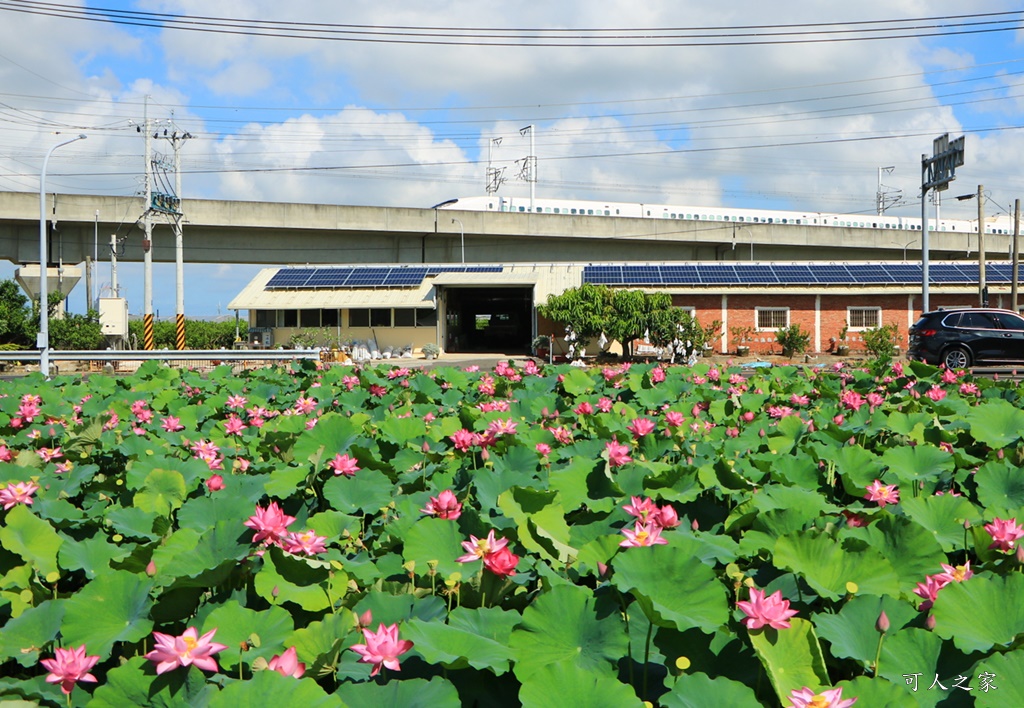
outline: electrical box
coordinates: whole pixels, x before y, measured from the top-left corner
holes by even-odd
[[[128,337],[128,306],[126,298],[99,298],[99,318],[102,334],[115,337]]]
[[[249,344],[264,348],[271,348],[273,345],[273,329],[269,327],[249,327],[248,332]]]

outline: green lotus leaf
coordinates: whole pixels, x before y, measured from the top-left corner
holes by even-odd
[[[343,683],[334,694],[349,708],[407,708],[411,706],[420,706],[434,708],[460,708],[461,704],[458,691],[450,681],[440,677],[433,677],[429,681],[421,678],[389,681],[383,685],[372,683]]]
[[[590,708],[625,708],[629,706],[643,706],[642,702],[630,686],[619,681],[610,672],[601,670],[596,667],[585,668],[573,663],[564,661],[542,666],[522,679],[519,699],[523,708],[564,708],[568,696],[573,704]]]
[[[622,621],[616,614],[598,617],[593,595],[584,588],[562,584],[541,595],[523,611],[522,625],[512,632],[509,643],[515,657],[514,672],[521,682],[548,665],[561,662],[571,663],[585,670],[610,671],[613,664],[626,655],[628,644]]]
[[[302,465],[311,465],[316,472],[326,468],[327,462],[337,454],[350,453],[349,449],[361,436],[362,430],[349,418],[332,411],[323,415],[312,429],[303,431],[298,437],[292,450],[293,460]]]
[[[878,595],[900,595],[900,577],[890,562],[878,551],[852,539],[841,541],[824,534],[809,531],[783,536],[776,541],[774,553],[775,566],[796,572],[802,576],[815,591],[832,599],[838,599],[849,592],[848,583],[854,583],[860,593]]]
[[[49,523],[34,515],[27,505],[18,504],[8,511],[0,529],[0,547],[20,556],[29,563],[45,578],[59,573],[57,559],[64,540]],[[51,577],[47,582],[52,582],[56,579]]]
[[[414,522],[405,536],[402,557],[407,561],[415,562],[415,572],[421,576],[427,576],[431,565],[435,563],[440,583],[453,573],[458,572],[467,577],[480,569],[480,563],[468,564],[457,563],[455,559],[465,553],[460,543],[469,539],[460,532],[457,521],[432,517],[426,517]]]
[[[316,676],[321,668],[334,658],[333,655],[347,635],[354,630],[354,617],[348,608],[340,610],[337,614],[327,614],[322,621],[312,622],[303,628],[296,630],[282,641],[285,648],[295,646],[298,660],[307,664],[307,672],[312,676]]]
[[[64,600],[47,600],[34,607],[28,609],[19,616],[7,622],[0,633],[0,658],[14,660],[26,668],[32,666],[39,662],[41,649],[55,639],[59,633],[64,615]]]
[[[125,664],[109,670],[104,682],[97,688],[89,705],[99,708],[123,708],[127,706],[151,706],[161,708],[193,708],[207,706],[217,691],[213,685],[208,684],[202,671],[194,666],[179,668],[159,676],[155,674],[151,662],[140,656],[130,658]]]
[[[934,676],[937,672],[938,661],[943,644],[942,639],[936,634],[925,629],[914,627],[907,627],[884,639],[878,674],[896,684],[906,683],[903,675],[907,673],[907,667],[914,667],[914,671],[920,671],[926,676]]]
[[[471,666],[476,669],[487,669],[498,675],[508,671],[510,662],[514,657],[512,650],[503,642],[460,628],[433,621],[410,620],[403,628],[402,637],[413,641],[417,652],[430,664],[443,664],[447,669],[459,669]]]
[[[391,503],[395,488],[394,483],[383,473],[374,469],[361,469],[352,478],[344,475],[330,477],[323,485],[323,495],[335,510],[350,514],[360,511],[367,513],[375,512]]]
[[[982,519],[981,515],[971,502],[964,497],[957,497],[948,494],[940,496],[911,497],[901,500],[902,509],[909,519],[932,534],[946,553],[965,549],[965,537],[964,520],[976,524]]]
[[[714,571],[694,556],[690,549],[670,546],[627,548],[616,557],[613,563],[615,574],[613,580],[621,592],[632,592],[648,618],[658,626],[673,627],[681,631],[694,627],[710,632],[728,621],[729,609],[724,587],[717,581]]]
[[[156,530],[159,515],[155,512],[148,512],[134,507],[120,508],[116,507],[105,513],[106,519],[116,531],[128,537],[149,540],[158,540],[162,534]]]
[[[1003,399],[988,399],[985,406],[978,406],[971,409],[965,417],[970,429],[971,435],[979,442],[985,444],[994,449],[1004,448],[1019,440],[1024,432],[1024,412]]]
[[[941,564],[947,561],[946,555],[932,533],[905,517],[882,514],[880,519],[866,528],[866,536],[872,549],[880,552],[891,564],[899,578],[901,591],[909,594],[925,576],[941,572]],[[867,592],[862,586],[862,592]]]
[[[306,560],[286,554],[278,548],[271,548],[264,554],[262,567],[255,576],[255,586],[258,594],[272,604],[293,603],[305,610],[315,612],[326,610],[343,598],[347,591],[347,573],[309,564]]]
[[[865,494],[865,488],[882,475],[883,465],[879,457],[863,447],[852,445],[848,445],[838,448],[819,447],[819,454],[826,463],[834,465],[835,471],[843,483],[844,490],[849,494],[857,498],[862,498]]]
[[[59,551],[58,558],[61,567],[71,570],[83,570],[88,578],[92,579],[100,572],[104,572],[110,569],[110,561],[123,559],[131,553],[131,548],[124,545],[117,545],[109,543],[101,532],[81,540],[77,540],[64,536],[64,542]]]
[[[712,679],[704,673],[695,673],[680,675],[669,692],[659,697],[658,702],[664,708],[703,708],[716,705],[729,706],[733,708],[760,708],[762,705],[751,688],[741,683],[722,677]]]
[[[163,516],[167,516],[174,510],[179,508],[183,503],[187,493],[185,481],[181,473],[175,470],[159,469],[154,469],[146,476],[142,489],[135,494],[133,505],[137,508]]]
[[[881,612],[885,612],[890,622],[890,628],[886,642],[917,616],[918,612],[909,602],[891,597],[880,597],[868,595],[859,595],[846,602],[838,613],[815,613],[812,618],[818,635],[830,643],[830,652],[834,657],[855,659],[865,666],[874,661],[879,635],[875,627]]]
[[[345,705],[338,696],[328,694],[311,678],[298,679],[283,676],[275,671],[267,670],[255,673],[251,679],[232,683],[211,697],[208,704],[209,708],[264,708],[268,706],[300,706],[314,708],[325,708],[340,707]]]
[[[250,530],[236,521],[221,521],[202,532],[191,529],[181,529],[173,533],[153,554],[152,560],[157,570],[157,577],[163,581],[178,580],[179,584],[186,583],[183,579],[200,577],[200,583],[213,585],[222,582],[238,562],[251,553],[252,548],[249,542]],[[206,572],[215,570],[219,571],[210,575]]]
[[[565,512],[557,498],[557,493],[542,491],[520,487],[515,487],[500,494],[497,505],[506,515],[518,524],[518,541],[529,551],[535,552],[551,562],[563,564],[578,555],[578,551],[571,546],[569,526],[565,522]]]
[[[749,635],[751,644],[764,667],[779,699],[784,702],[791,692],[806,686],[812,687],[829,685],[829,679],[820,647],[811,622],[794,616],[790,621],[791,627],[779,630],[768,627],[750,631]]]
[[[378,428],[383,439],[401,447],[412,445],[418,447],[426,435],[426,424],[422,418],[412,416],[404,417],[393,416],[384,420]]]
[[[1014,705],[1024,705],[1024,650],[1019,649],[1004,654],[995,653],[980,660],[971,671],[969,685],[977,708],[1001,708]],[[945,683],[947,687],[951,684]]]
[[[952,472],[955,466],[955,462],[951,454],[937,447],[930,445],[917,445],[913,446],[900,446],[887,449],[882,456],[882,462],[889,467],[889,472],[894,474],[901,484],[910,486],[924,482],[927,494],[933,491],[938,481]]]
[[[977,575],[963,582],[950,583],[940,591],[932,609],[935,620],[935,632],[944,639],[952,639],[955,646],[963,652],[986,651],[992,648],[1009,646],[1020,633],[1024,632],[1024,574],[1012,573],[1006,576]]]
[[[573,367],[565,371],[562,386],[567,393],[572,396],[580,396],[586,394],[593,393],[598,387],[593,377],[582,369]]]
[[[225,651],[218,655],[219,664],[226,670],[236,668],[240,661],[251,666],[254,659],[261,657],[268,660],[274,655],[283,653],[286,648],[284,641],[294,630],[293,620],[290,614],[280,607],[275,606],[258,611],[241,606],[238,602],[230,601],[224,605],[217,607],[205,617],[200,634],[216,630],[215,640],[230,647],[230,651]],[[259,637],[259,646],[251,646],[240,655],[236,649],[253,634]]]
[[[89,654],[99,655],[102,660],[109,656],[116,642],[134,642],[140,640],[152,630],[153,624],[150,615],[152,604],[150,593],[153,587],[153,581],[125,571],[108,571],[86,584],[84,588],[66,600],[64,622],[61,629],[64,645],[75,647],[85,644]]]
[[[974,480],[977,485],[977,492],[978,500],[982,506],[987,508],[989,513],[998,515],[1002,512],[1012,512],[1024,506],[1024,477],[1017,466],[1012,464],[1007,460],[993,460],[981,466],[974,476]]]
[[[888,708],[916,708],[921,704],[915,699],[915,695],[903,679],[893,682],[878,678],[869,678],[861,676],[849,681],[841,681],[835,684],[836,688],[842,688],[842,699],[858,698],[856,706],[884,706]],[[924,697],[925,701],[929,699],[928,695]],[[919,693],[924,689],[920,688]]]

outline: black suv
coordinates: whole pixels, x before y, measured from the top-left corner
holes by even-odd
[[[1010,310],[987,308],[955,308],[925,313],[909,330],[909,341],[908,358],[936,365],[942,364],[951,369],[960,369],[983,363],[992,364],[1024,363],[1024,317]]]

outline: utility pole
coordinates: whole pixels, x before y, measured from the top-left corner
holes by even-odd
[[[177,350],[185,350],[184,272],[183,263],[183,215],[181,207],[181,183],[180,150],[185,141],[193,137],[190,133],[174,130],[170,136],[163,136],[171,143],[173,151],[174,189],[174,195],[166,196],[161,200],[162,207],[167,210],[172,220],[172,226],[175,237],[176,289],[176,328],[175,345]]]
[[[110,250],[111,256],[110,264],[111,292],[113,297],[115,298],[119,297],[119,290],[117,278],[117,241],[116,234],[111,234]]]
[[[146,96],[143,131],[144,135],[145,170],[144,209],[143,219],[144,223],[143,253],[144,257],[144,303],[143,336],[145,350],[153,350],[154,346],[152,286],[152,183],[151,127],[148,115],[148,96]]]
[[[1014,218],[1014,228],[1012,240],[1012,275],[1011,294],[1012,308],[1015,312],[1019,312],[1018,301],[1019,256],[1020,216],[1020,199],[1015,199]]]
[[[524,135],[529,131],[530,137],[530,154],[523,162],[523,166],[521,170],[520,176],[530,183],[530,211],[532,214],[535,210],[535,196],[537,177],[537,158],[535,154],[535,126],[532,124],[521,129],[519,134]]]
[[[988,307],[988,295],[986,279],[986,270],[985,239],[984,208],[983,185],[979,184],[977,194],[978,222],[978,247],[979,269],[979,301],[981,307]]]

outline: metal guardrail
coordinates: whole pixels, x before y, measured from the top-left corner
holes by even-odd
[[[205,370],[226,362],[236,363],[247,369],[260,367],[273,363],[280,363],[298,360],[322,360],[321,352],[316,350],[298,349],[271,349],[233,350],[220,349],[216,350],[49,350],[49,360],[52,366],[57,362],[86,362],[93,366],[103,364],[112,366],[114,370],[122,372],[131,371],[145,361],[155,360],[165,362],[174,367]],[[5,362],[20,362],[40,365],[40,350],[20,350],[16,351],[0,351],[0,369],[6,368]]]
[[[267,349],[265,350],[50,350],[49,355],[51,361],[101,361],[108,362],[134,360],[148,361],[191,360],[249,361],[251,360],[288,361],[300,359],[319,360],[321,353],[317,350],[293,350]],[[38,361],[41,353],[36,350],[20,350],[18,351],[0,351],[0,361]]]

